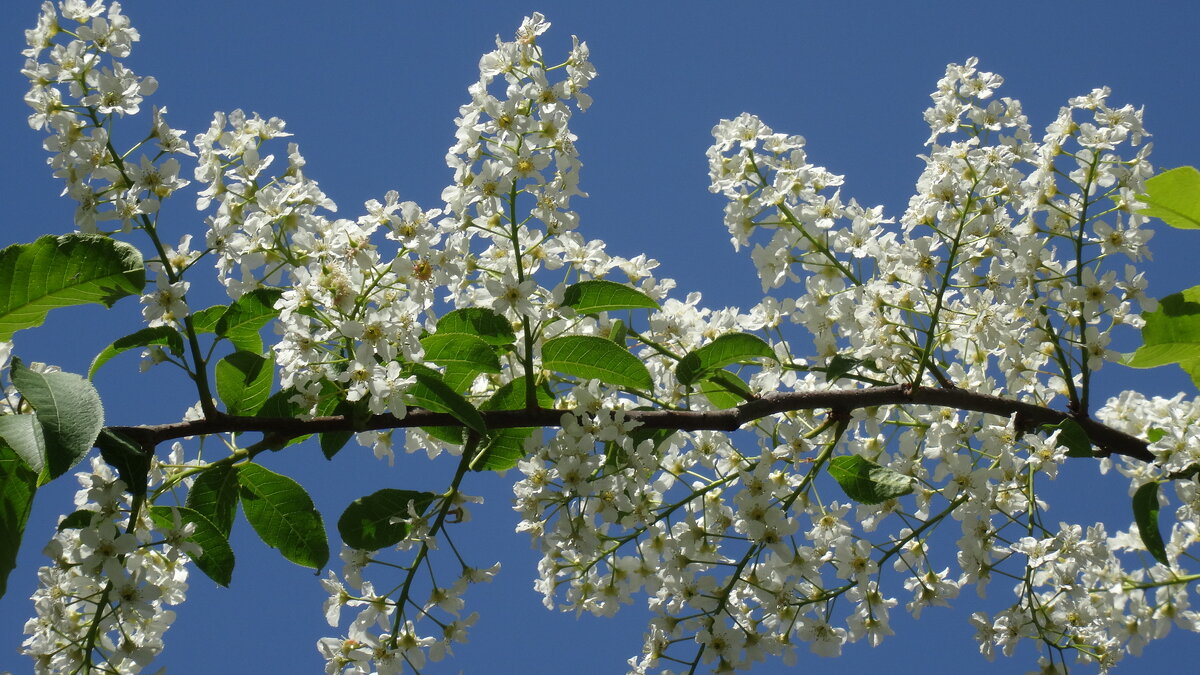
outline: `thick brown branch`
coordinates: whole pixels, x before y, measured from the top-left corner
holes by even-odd
[[[768,394],[731,409],[715,411],[626,411],[625,418],[640,421],[644,427],[659,429],[733,431],[748,423],[774,414],[792,411],[824,409],[850,410],[888,405],[924,405],[985,413],[1007,418],[1016,414],[1023,430],[1071,419],[1080,425],[1098,450],[1097,456],[1122,455],[1148,462],[1155,460],[1146,441],[1104,425],[1090,418],[995,396],[955,389],[910,388],[898,385],[874,388]],[[313,433],[376,430],[433,426],[463,426],[452,415],[412,408],[403,419],[388,414],[372,416],[358,423],[344,416],[330,416],[305,419],[231,416],[221,415],[203,420],[133,427],[109,427],[147,446],[182,437],[231,432],[261,432],[285,439]],[[525,427],[557,427],[570,411],[537,408],[528,410],[484,411],[480,413],[489,429]]]

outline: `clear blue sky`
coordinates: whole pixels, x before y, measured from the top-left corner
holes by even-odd
[[[978,55],[981,67],[1007,78],[1000,94],[1021,99],[1036,130],[1050,121],[1067,98],[1109,84],[1116,104],[1144,105],[1157,167],[1200,163],[1200,93],[1195,46],[1200,5],[1190,2],[1013,2],[989,6],[956,2],[707,2],[522,4],[276,0],[167,3],[132,0],[124,8],[143,35],[127,65],[161,82],[152,102],[169,107],[171,124],[193,135],[206,128],[213,111],[239,108],[285,119],[308,161],[307,171],[350,218],[389,189],[431,208],[450,177],[442,158],[453,139],[453,118],[497,32],[508,38],[524,15],[541,10],[554,25],[542,43],[551,59],[576,34],[589,43],[599,76],[590,90],[596,104],[574,120],[589,199],[576,202],[585,235],[606,240],[612,253],[629,257],[643,252],[663,262],[658,274],[678,280],[678,296],[701,290],[709,307],[751,306],[761,294],[749,257],[733,255],[721,218],[722,201],[709,193],[705,155],[713,123],[748,110],[779,131],[806,136],[810,160],[847,176],[843,194],[900,214],[921,168],[927,99],[947,63]],[[489,499],[455,535],[475,565],[502,561],[505,570],[492,585],[474,587],[465,599],[482,616],[454,661],[431,665],[427,672],[616,673],[641,649],[642,613],[634,606],[608,621],[546,612],[531,585],[537,560],[509,507],[512,474],[472,476],[465,490]],[[160,661],[171,673],[320,673],[316,639],[331,634],[320,611],[324,594],[311,571],[294,566],[258,542],[244,521],[234,528],[238,564],[231,589],[221,590],[197,572]],[[4,245],[71,230],[71,210],[45,165],[40,136],[26,127],[20,51],[40,5],[33,0],[9,0],[0,14],[0,47],[11,56],[0,80]],[[975,599],[966,589],[953,610],[930,609],[918,623],[893,613],[897,635],[877,649],[851,644],[838,662],[800,652],[800,669],[1010,673],[1032,667],[1030,646],[991,666],[979,656],[966,621]],[[305,445],[265,458],[268,467],[295,477],[312,491],[334,537],[336,517],[350,500],[384,487],[441,490],[454,464],[407,456],[391,469],[350,447],[330,465]],[[62,310],[41,329],[17,334],[15,354],[82,373],[97,350],[138,326],[137,301],[125,300],[113,310]],[[15,655],[42,547],[58,514],[70,511],[74,482],[66,478],[38,494],[20,562],[0,603],[0,670],[27,671],[30,663]],[[193,399],[175,393],[186,384],[166,371],[139,376],[135,356],[111,363],[97,384],[114,425],[174,421]],[[1100,480],[1086,463],[1073,467],[1053,485],[1051,518],[1111,518],[1110,532],[1128,524],[1128,498],[1120,480]],[[1164,295],[1197,282],[1196,237],[1162,231],[1152,240],[1151,295]],[[1125,672],[1178,672],[1200,656],[1200,636],[1175,632],[1170,639],[1151,645],[1142,661],[1126,661]],[[1109,365],[1096,377],[1110,386],[1168,395],[1190,385],[1177,372],[1136,373]],[[167,203],[163,231],[201,235],[201,221],[185,196]],[[785,672],[781,663],[768,662],[754,672]],[[997,582],[991,595],[1005,599],[1009,590]]]

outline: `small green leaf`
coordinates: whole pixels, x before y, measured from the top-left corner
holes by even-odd
[[[27,467],[40,475],[46,470],[46,447],[41,426],[38,422],[35,414],[11,414],[9,415],[0,415],[0,438],[23,460]]]
[[[77,233],[59,236],[47,235],[27,244],[14,244],[0,251],[0,340],[10,340],[15,331],[41,325],[49,311],[56,308],[97,302],[110,308],[119,298],[140,293],[145,284],[145,271],[141,253],[133,246],[101,235]]]
[[[272,361],[256,353],[245,351],[231,353],[216,364],[215,373],[217,393],[230,415],[252,415],[259,411],[270,396],[274,370]]]
[[[30,469],[20,457],[10,448],[0,442],[0,599],[6,594],[8,576],[15,567],[18,553],[27,521],[32,508],[32,502],[37,489],[38,473]]]
[[[270,320],[279,315],[280,311],[274,308],[274,304],[282,295],[282,290],[274,288],[259,288],[244,294],[224,311],[214,326],[215,334],[230,340],[237,349],[255,353],[263,353],[263,346],[260,331]]]
[[[485,308],[474,307],[454,310],[441,317],[436,323],[436,334],[458,333],[474,335],[490,345],[500,346],[513,344],[516,338],[509,321],[492,310]]]
[[[1152,427],[1147,430],[1146,438],[1149,443],[1154,443],[1163,438],[1166,432],[1163,428]]]
[[[148,475],[150,470],[152,455],[131,439],[124,435],[107,429],[102,429],[95,442],[105,462],[117,469],[119,476],[125,483],[130,493],[134,495],[145,495],[148,487]]]
[[[625,342],[628,332],[627,327],[624,321],[620,319],[616,319],[612,321],[610,330],[607,338],[624,348]]]
[[[723,369],[719,369],[709,373],[706,378],[700,383],[699,388],[712,405],[719,409],[726,409],[734,407],[746,401],[756,397],[746,383],[733,373]]]
[[[206,469],[198,474],[190,487],[185,504],[206,518],[223,534],[228,537],[232,529],[239,500],[238,470],[233,464],[222,464]]]
[[[150,506],[149,513],[156,526],[161,530],[171,530],[176,528],[175,514],[178,513],[181,525],[190,525],[194,528],[192,534],[186,538],[200,547],[202,553],[192,560],[199,569],[220,586],[228,587],[235,564],[234,553],[226,536],[207,518],[200,513],[187,507],[169,506]]]
[[[1174,227],[1182,229],[1200,229],[1200,172],[1193,167],[1184,166],[1165,171],[1147,180],[1145,184],[1146,194],[1139,196],[1139,200],[1147,204],[1148,208],[1143,209],[1138,213],[1160,219]]]
[[[457,366],[475,372],[486,372],[497,373],[501,371],[499,360],[489,344],[477,336],[464,333],[435,333],[424,337],[420,340],[425,352],[424,360],[448,367]]]
[[[482,435],[486,434],[486,426],[482,417],[474,406],[462,396],[446,385],[438,372],[417,364],[409,364],[408,371],[416,377],[417,381],[405,394],[411,404],[431,411],[449,413],[469,428]]]
[[[1169,565],[1164,543],[1159,526],[1159,502],[1158,493],[1159,481],[1153,481],[1140,486],[1135,493],[1132,500],[1133,515],[1138,527],[1140,537],[1148,552],[1159,562],[1164,565]]]
[[[856,367],[863,362],[863,360],[844,356],[839,354],[829,359],[825,371],[827,381],[831,383],[836,381],[850,373]]]
[[[536,428],[532,427],[513,428],[493,430],[491,437],[480,446],[478,458],[473,462],[472,468],[477,471],[503,471],[513,467],[525,456],[524,446],[525,440],[535,432]],[[480,405],[480,410],[519,410],[525,408],[525,397],[526,377],[520,376],[502,386],[486,401]],[[554,398],[548,387],[543,383],[535,389],[536,400],[541,407],[550,408],[554,406]]]
[[[317,569],[323,568],[329,559],[329,548],[323,521],[307,492],[293,480],[252,462],[238,466],[238,481],[241,487],[241,501],[244,514],[261,539],[270,547],[278,549],[286,559],[300,565]]]
[[[1173,363],[1200,360],[1200,286],[1196,286],[1160,299],[1158,308],[1152,312],[1145,312],[1141,315],[1145,322],[1142,331],[1143,345],[1122,361],[1125,365],[1137,368],[1148,368]]]
[[[542,354],[543,368],[585,379],[596,379],[618,387],[640,391],[653,391],[653,381],[645,365],[630,352],[609,340],[599,336],[572,335],[549,339],[543,344]]]
[[[189,317],[197,334],[215,333],[217,324],[220,319],[230,307],[226,305],[216,305],[192,313]]]
[[[744,333],[730,333],[719,336],[711,342],[687,354],[676,366],[676,377],[681,384],[694,385],[712,371],[736,363],[744,363],[756,358],[776,358],[771,346],[756,336]]]
[[[101,515],[98,511],[82,509],[73,512],[62,519],[56,529],[60,532],[67,529],[79,529],[91,527],[96,516]]]
[[[39,486],[61,475],[74,466],[92,447],[103,425],[104,413],[100,398],[94,387],[80,375],[63,372],[37,372],[28,368],[18,359],[13,358],[10,372],[12,383],[34,410],[45,442],[45,465],[39,480]]]
[[[1090,458],[1094,457],[1090,439],[1082,427],[1072,419],[1064,419],[1058,423],[1042,425],[1041,429],[1049,433],[1060,430],[1057,439],[1057,444],[1067,448],[1067,456],[1072,457],[1079,457]]]
[[[640,291],[622,284],[606,280],[589,280],[577,283],[565,288],[562,305],[571,307],[580,314],[592,314],[604,311],[635,309],[658,309],[660,305]]]
[[[914,489],[915,479],[880,465],[857,455],[835,457],[830,460],[828,471],[851,499],[864,504],[876,504],[911,493]]]
[[[88,379],[92,379],[101,366],[117,355],[126,351],[156,345],[167,347],[170,352],[177,357],[183,355],[183,339],[179,332],[170,326],[157,326],[145,328],[117,340],[108,346],[95,357],[88,371]]]
[[[338,529],[344,543],[351,548],[373,551],[394,545],[405,539],[409,535],[410,527],[406,522],[391,522],[393,518],[410,518],[409,507],[410,502],[417,515],[422,515],[436,497],[434,493],[394,489],[383,489],[353,501],[344,511],[338,522]]]
[[[319,441],[323,456],[327,459],[332,459],[349,441],[355,434],[351,431],[339,431],[318,433]],[[357,401],[337,400],[331,401],[335,404],[329,412],[319,411],[324,414],[340,415],[352,420],[360,419],[370,415],[369,405],[367,399],[361,399]]]

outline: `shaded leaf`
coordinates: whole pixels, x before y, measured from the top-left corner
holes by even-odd
[[[1164,542],[1159,526],[1159,500],[1158,495],[1159,481],[1153,481],[1140,486],[1135,493],[1132,500],[1133,515],[1138,527],[1140,537],[1148,552],[1159,562],[1164,565],[1169,565]]]
[[[140,445],[123,435],[108,429],[102,429],[94,444],[100,449],[104,461],[117,469],[119,476],[125,483],[130,493],[136,495],[145,495],[148,487],[148,475],[150,470],[152,455],[144,450]]]
[[[570,335],[547,340],[542,347],[543,368],[585,379],[597,379],[608,384],[632,390],[649,391],[653,390],[653,382],[649,372],[643,362],[621,346],[600,336]]]
[[[41,325],[50,309],[96,302],[110,308],[119,298],[140,293],[145,284],[145,269],[140,252],[134,246],[100,235],[76,233],[61,236],[47,235],[27,244],[15,244],[0,251],[0,340],[9,340],[15,331]]]
[[[1067,448],[1067,456],[1072,457],[1094,457],[1090,440],[1083,428],[1076,421],[1069,419],[1064,419],[1058,423],[1042,425],[1042,429],[1051,433],[1056,430],[1060,430],[1057,439],[1058,444]]]
[[[517,462],[525,456],[524,441],[535,432],[536,428],[532,427],[513,428],[493,430],[491,437],[481,445],[478,456],[472,464],[472,468],[477,471],[502,471],[515,467]],[[526,380],[525,376],[520,376],[502,386],[486,401],[480,405],[480,410],[519,410],[525,408],[525,396]],[[541,407],[549,408],[554,406],[554,397],[544,382],[534,389],[537,401]]]
[[[193,533],[186,538],[200,547],[202,553],[192,560],[197,567],[218,585],[225,587],[229,585],[235,564],[234,553],[226,536],[206,517],[191,508],[174,506],[151,506],[149,510],[152,519],[160,530],[172,530],[175,526],[175,514],[178,513],[181,523],[194,526]]]
[[[574,308],[579,314],[590,314],[607,311],[644,308],[649,309],[659,309],[658,303],[640,291],[629,286],[606,280],[590,280],[577,283],[565,288],[562,305]]]
[[[409,535],[410,525],[404,522],[391,523],[393,518],[410,518],[409,507],[410,501],[417,515],[422,515],[436,497],[434,493],[395,489],[384,489],[357,499],[346,508],[338,522],[338,529],[344,543],[351,548],[373,551],[397,544]]]
[[[32,508],[32,502],[37,489],[38,473],[28,467],[22,459],[10,448],[0,442],[0,599],[6,594],[8,576],[15,567],[18,553],[27,521]]]
[[[22,460],[26,466],[40,475],[46,469],[46,449],[41,426],[34,414],[12,414],[8,415],[0,415],[0,437]]]
[[[237,351],[227,356],[216,364],[215,371],[216,388],[219,398],[224,404],[228,413],[232,415],[253,415],[261,409],[270,396],[274,371],[272,362],[256,353],[245,351]]]
[[[1142,345],[1131,355],[1127,355],[1123,360],[1123,364],[1137,368],[1148,368],[1173,363],[1200,360],[1200,285],[1162,298],[1156,311],[1141,313],[1145,323],[1142,329]]]
[[[197,334],[211,333],[215,333],[217,324],[220,319],[229,308],[227,305],[216,305],[192,313],[189,317]]]
[[[851,499],[864,504],[877,504],[887,500],[911,493],[914,489],[915,479],[887,468],[857,455],[835,457],[829,461],[828,471]]]
[[[270,547],[278,549],[286,559],[300,565],[317,569],[323,568],[329,559],[329,549],[323,521],[306,491],[295,480],[273,472],[257,464],[249,463],[238,466],[238,482],[241,487],[240,497],[244,514],[261,539]]]
[[[437,412],[449,413],[468,427],[482,435],[486,433],[486,427],[483,419],[476,408],[462,396],[449,387],[441,378],[440,374],[429,368],[410,363],[409,370],[418,380],[406,393],[409,402],[413,405]]]
[[[60,532],[67,529],[79,529],[91,527],[96,516],[98,516],[100,512],[92,510],[81,509],[73,512],[62,519],[56,529]]]
[[[185,502],[186,506],[194,510],[208,520],[223,534],[228,537],[232,529],[239,500],[238,470],[233,464],[223,464],[206,469],[197,475],[190,488]]]

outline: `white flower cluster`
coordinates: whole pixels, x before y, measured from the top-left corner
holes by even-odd
[[[201,553],[198,546],[186,541],[195,526],[183,524],[176,515],[170,528],[157,526],[140,500],[130,498],[124,483],[99,456],[91,460],[91,471],[76,474],[82,487],[75,495],[76,512],[64,521],[44,552],[54,563],[38,569],[39,586],[32,598],[37,615],[25,624],[26,638],[20,650],[33,659],[36,673],[68,673],[93,668],[107,672],[125,674],[139,673],[163,650],[163,636],[174,620],[176,614],[165,607],[182,603],[186,596],[189,560]],[[162,480],[160,471],[152,471],[152,477]]]

